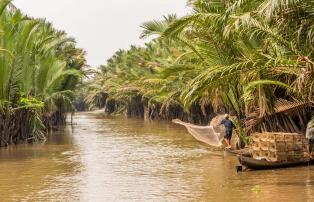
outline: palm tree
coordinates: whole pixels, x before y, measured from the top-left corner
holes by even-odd
[[[205,115],[209,105],[216,112],[232,111],[246,128],[248,133],[256,131],[267,130],[289,132],[304,132],[310,113],[305,114],[305,110],[313,101],[313,71],[314,67],[313,56],[313,35],[314,5],[312,1],[291,0],[287,1],[277,0],[232,1],[210,0],[189,0],[189,5],[193,8],[193,12],[186,16],[179,18],[174,15],[165,16],[161,21],[146,22],[142,25],[143,31],[141,38],[154,36],[155,38],[143,48],[137,48],[133,47],[127,51],[120,50],[104,65],[100,76],[96,78],[97,86],[95,92],[108,94],[107,100],[116,100],[122,108],[127,109],[132,104],[131,100],[135,97],[141,96],[134,102],[147,102],[148,109],[158,108],[158,114],[166,114],[165,118],[170,117],[167,113],[177,106],[190,113],[197,105]]]
[[[308,43],[313,40],[310,33],[313,27],[304,28],[304,24],[310,25],[313,19],[312,15],[313,7],[310,2],[292,1],[236,1],[230,5],[217,1],[195,1],[195,13],[179,20],[170,25],[168,29],[164,31],[164,35],[184,37],[186,39],[190,39],[190,43],[196,44],[200,39],[204,38],[198,46],[207,47],[206,51],[214,49],[214,54],[208,54],[203,57],[209,66],[197,77],[191,81],[187,89],[182,95],[187,104],[199,100],[204,92],[212,91],[211,98],[215,97],[215,93],[219,91],[219,98],[223,100],[223,104],[230,106],[239,113],[249,116],[254,113],[258,119],[254,124],[261,121],[262,117],[275,112],[274,104],[281,99],[298,100],[297,102],[311,102],[313,95],[310,87],[313,82],[310,78],[312,74],[312,45]],[[294,30],[306,33],[302,36]],[[287,23],[291,27],[281,26]],[[307,44],[307,48],[303,48],[303,44]],[[202,32],[202,28],[209,29]],[[234,100],[240,100],[237,104]],[[256,109],[260,110],[256,114]]]
[[[44,128],[51,126],[51,120],[56,118],[55,114],[63,115],[64,111],[60,111],[66,104],[71,105],[72,90],[78,82],[78,78],[82,75],[80,69],[85,65],[84,52],[75,48],[75,41],[71,38],[67,37],[65,33],[55,30],[50,23],[48,23],[41,19],[34,19],[24,15],[17,9],[13,7],[7,8],[11,1],[7,0],[0,0],[0,27],[1,31],[0,40],[1,53],[0,58],[0,112],[1,144],[3,145],[29,140],[44,139]]]

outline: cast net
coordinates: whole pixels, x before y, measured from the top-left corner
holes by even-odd
[[[224,137],[225,129],[224,127],[220,125],[221,121],[224,117],[223,115],[219,115],[221,116],[216,116],[211,122],[209,126],[199,126],[188,123],[186,123],[178,119],[173,120],[173,122],[180,125],[185,126],[189,133],[196,139],[211,146],[218,147],[222,146],[222,142]]]

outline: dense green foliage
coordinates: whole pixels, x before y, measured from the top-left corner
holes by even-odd
[[[34,19],[24,15],[12,5],[10,0],[0,0],[0,129],[1,145],[44,139],[45,138],[44,131],[49,128],[64,121],[64,114],[66,107],[71,107],[73,93],[72,91],[82,75],[81,69],[85,65],[84,52],[80,49],[76,49],[74,39],[70,38],[63,32],[55,30],[50,23],[48,23],[43,19]]]
[[[196,0],[188,2],[193,9],[190,14],[181,18],[170,16],[161,21],[144,22],[142,37],[155,36],[159,37],[142,48],[133,47],[127,51],[119,51],[111,58],[96,77],[87,100],[91,102],[98,100],[97,96],[105,94],[108,102],[116,101],[118,108],[127,108],[135,97],[139,97],[144,106],[152,107],[158,102],[161,106],[158,113],[162,114],[174,106],[179,106],[191,114],[194,105],[199,106],[206,115],[206,106],[211,106],[215,112],[229,111],[241,118],[252,119],[246,124],[254,126],[261,122],[265,116],[269,116],[280,111],[281,104],[293,109],[296,105],[303,106],[313,102],[314,69],[314,0],[226,0]],[[283,121],[283,128],[258,128],[266,130],[293,131],[303,130],[305,124],[295,127],[294,116],[305,116],[299,119],[307,119],[303,109],[288,117],[281,117]]]

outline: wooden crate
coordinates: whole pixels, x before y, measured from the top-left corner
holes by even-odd
[[[307,159],[305,154],[307,150],[308,141],[304,136],[299,134],[279,133],[263,133],[259,134],[254,134],[253,143],[251,147],[253,151],[253,158],[258,159],[265,159],[272,162],[298,161],[302,160]]]
[[[289,151],[294,151],[295,150],[295,146],[293,142],[287,142],[286,145],[286,150]]]
[[[260,150],[260,143],[258,142],[253,142],[251,146],[252,150]]]
[[[293,137],[296,135],[292,134],[285,134],[284,137],[284,141],[286,142],[293,143],[295,138]]]
[[[306,148],[305,150],[302,143],[300,144],[301,143],[296,143],[295,145],[294,143],[294,151],[302,151],[303,152],[308,150]]]
[[[287,156],[286,152],[271,152],[269,151],[267,160],[271,162],[286,162],[287,160]]]
[[[291,151],[287,152],[287,160],[290,161],[303,161],[305,159],[304,152],[302,151]]]
[[[260,151],[261,150],[253,150],[252,153],[253,158],[256,159],[262,159],[262,157]]]
[[[273,133],[268,133],[268,141],[271,142],[276,142],[276,135]]]
[[[259,143],[261,143],[259,145],[261,150],[267,150],[265,151],[269,150],[269,143],[268,142],[261,139]]]
[[[285,140],[285,135],[283,134],[275,134],[275,141],[278,142],[284,142]]]
[[[259,133],[256,133],[251,136],[254,143],[255,142],[259,142],[260,140],[260,138]]]
[[[300,135],[295,135],[294,138],[294,142],[298,143],[302,143],[305,138],[304,136]]]
[[[274,142],[268,142],[268,145],[269,151],[274,152],[276,151],[276,143]]]
[[[260,136],[260,141],[262,141],[267,142],[269,139],[269,133],[261,133]]]
[[[277,141],[275,145],[276,149],[276,151],[280,152],[284,152],[287,151],[286,144],[286,142],[282,141]]]
[[[268,149],[266,150],[260,150],[260,157],[263,159],[267,159],[268,157],[268,153],[269,153]]]

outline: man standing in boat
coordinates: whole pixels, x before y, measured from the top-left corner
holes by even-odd
[[[224,125],[226,130],[225,129],[225,134],[224,139],[227,145],[227,148],[230,149],[231,147],[231,141],[234,125],[230,119],[229,120],[229,115],[227,114],[223,117],[225,118],[221,121],[220,125]]]

